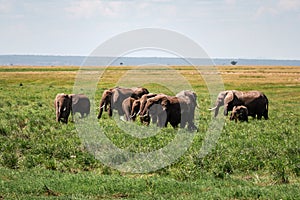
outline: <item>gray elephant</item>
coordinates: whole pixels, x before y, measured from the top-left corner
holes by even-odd
[[[230,120],[235,120],[235,122],[240,121],[244,121],[248,122],[248,110],[246,106],[234,106],[230,116]]]
[[[71,115],[72,113],[72,118],[73,120],[73,115],[78,112],[81,116],[81,118],[88,116],[90,112],[90,101],[88,97],[86,95],[82,94],[71,94],[69,95],[72,100],[72,110]]]
[[[101,98],[99,111],[98,118],[99,119],[101,118],[103,111],[103,109],[109,113],[107,114],[111,117],[113,113],[113,110],[117,110],[118,113],[121,117],[125,114],[122,108],[122,103],[126,98],[131,97],[137,99],[141,97],[142,95],[147,94],[150,92],[145,88],[140,87],[136,88],[125,88],[115,87],[117,88],[112,88],[104,91]]]
[[[184,100],[187,106],[186,109],[181,108],[181,127],[184,127],[187,123],[188,125],[188,129],[191,130],[196,130],[197,128],[194,123],[195,107],[196,109],[197,103],[197,96],[195,92],[193,91],[188,90],[184,90],[175,95],[175,96]]]
[[[268,119],[268,99],[265,94],[259,91],[250,91],[246,92],[234,90],[226,90],[228,91],[224,91],[220,92],[217,98],[215,105],[215,107],[210,109],[215,111],[214,117],[218,116],[219,108],[224,105],[224,115],[226,116],[228,115],[228,111],[232,111],[233,107],[243,105],[247,107],[248,111],[248,116],[252,116],[254,119],[257,115],[257,119],[261,120],[262,116],[266,119]]]
[[[122,103],[122,108],[124,113],[124,117],[125,121],[135,121],[136,117],[135,116],[131,117],[132,106],[135,101],[139,101],[132,97],[129,97],[125,99]],[[136,108],[136,112],[138,111],[137,109],[139,108]]]
[[[68,123],[68,119],[72,108],[72,101],[71,97],[68,94],[60,93],[56,95],[54,102],[54,104],[56,112],[56,121],[58,122],[62,122],[67,124]]]

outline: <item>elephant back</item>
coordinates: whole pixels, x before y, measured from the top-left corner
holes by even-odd
[[[89,114],[90,110],[90,101],[88,97],[86,95],[82,94],[71,94],[72,104],[73,113],[78,112],[82,113],[86,113]]]
[[[87,102],[89,102],[89,99],[86,95],[82,94],[72,94],[68,95],[72,98],[72,104],[75,105],[82,101]]]

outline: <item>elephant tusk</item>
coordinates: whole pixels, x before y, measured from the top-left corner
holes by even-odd
[[[140,117],[145,117],[149,115],[145,114]]]
[[[132,118],[136,116],[136,114],[134,114],[129,117]]]
[[[99,108],[102,109],[105,107],[105,103],[104,105]]]
[[[212,110],[214,110],[218,107],[216,106],[212,108],[207,109],[211,111]]]
[[[141,111],[139,110],[137,114],[135,115],[139,115]]]

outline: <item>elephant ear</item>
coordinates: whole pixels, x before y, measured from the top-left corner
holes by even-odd
[[[170,103],[169,99],[166,97],[162,97],[159,102],[160,105],[162,106],[163,110],[166,110],[168,107]]]
[[[112,95],[112,102],[115,103],[118,101],[120,94],[119,90],[117,88],[113,90]]]
[[[225,96],[224,100],[224,104],[228,104],[229,102],[233,101],[234,97],[234,95],[233,91],[228,91],[226,95]]]
[[[112,90],[107,90],[103,93],[102,97],[102,101],[104,101],[110,96],[112,96],[113,92]]]
[[[69,97],[71,98],[72,102],[73,105],[77,104],[79,100],[79,96],[75,94],[70,94]]]
[[[191,92],[191,94],[189,96],[190,99],[192,104],[195,104],[196,107],[197,103],[197,96],[195,92]]]
[[[67,101],[71,99],[71,96],[67,95],[69,94],[64,94],[63,97],[64,100],[68,100]]]

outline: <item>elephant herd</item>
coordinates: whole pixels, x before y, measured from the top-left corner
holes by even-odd
[[[114,87],[103,91],[103,93],[100,101],[98,119],[102,117],[103,111],[107,112],[109,117],[112,117],[114,109],[124,121],[135,121],[138,116],[141,123],[147,125],[151,122],[159,127],[165,127],[169,124],[174,128],[179,127],[184,129],[187,125],[188,130],[196,130],[197,128],[194,123],[195,108],[197,107],[197,96],[194,91],[184,90],[173,96],[162,94],[151,93],[144,87],[129,88]],[[214,107],[209,109],[213,111],[215,118],[218,114],[220,106],[224,106],[224,116],[228,115],[228,112],[232,110],[230,120],[241,121],[248,121],[248,116],[251,116],[260,120],[263,117],[268,120],[268,98],[262,92],[256,91],[252,91],[246,92],[234,90],[227,90],[219,93]],[[55,97],[56,120],[58,122],[68,123],[68,118],[71,113],[72,117],[77,112],[81,113],[81,117],[89,116],[90,111],[90,101],[88,97],[82,94],[69,94],[60,93]]]
[[[182,91],[175,96],[170,96],[163,94],[150,93],[146,88],[139,87],[135,88],[124,88],[116,87],[104,91],[100,103],[100,107],[98,117],[99,120],[102,116],[103,110],[107,112],[110,117],[112,116],[113,110],[117,110],[118,114],[123,117],[124,121],[135,121],[138,115],[140,120],[144,124],[149,125],[151,121],[159,127],[166,127],[170,123],[172,127],[176,128],[180,125],[181,128],[183,128],[187,125],[189,130],[194,130],[197,128],[194,124],[194,114],[197,103],[196,102],[197,97],[195,92],[187,90]]]
[[[210,109],[215,111],[214,117],[218,116],[219,108],[224,105],[224,115],[226,116],[228,115],[228,111],[232,111],[230,119],[233,120],[233,119],[243,121],[248,121],[248,116],[251,116],[260,120],[263,116],[267,121],[268,117],[268,107],[269,103],[268,99],[265,94],[259,91],[250,91],[246,92],[234,90],[229,90],[220,92],[215,103],[215,107]]]

